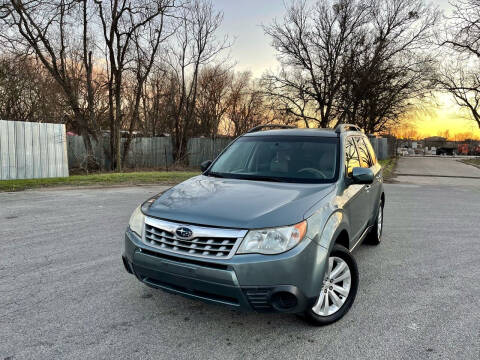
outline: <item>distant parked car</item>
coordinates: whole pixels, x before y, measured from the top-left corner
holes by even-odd
[[[336,130],[292,129],[261,131],[263,127],[255,129],[237,139],[215,160],[202,163],[203,174],[186,181],[149,200],[134,211],[125,235],[124,267],[146,285],[191,298],[240,309],[301,314],[313,324],[323,325],[335,322],[347,313],[354,301],[359,283],[358,267],[352,253],[364,239],[376,245],[382,241],[384,197],[382,171],[369,140],[355,125],[341,125]]]

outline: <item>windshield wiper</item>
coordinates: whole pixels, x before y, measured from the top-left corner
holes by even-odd
[[[265,176],[242,176],[241,179],[244,180],[261,181],[280,182],[286,182],[286,180],[282,178],[277,177]]]
[[[214,172],[209,172],[205,175],[220,178],[239,179],[244,180],[259,181],[280,182],[288,182],[288,181],[282,178],[275,177],[269,176],[265,176],[234,174],[230,174]]]
[[[220,178],[225,178],[225,176],[221,174],[216,172],[211,172],[211,171],[207,173],[207,176],[210,176]]]

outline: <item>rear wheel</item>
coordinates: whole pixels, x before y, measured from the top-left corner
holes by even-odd
[[[379,206],[377,212],[375,223],[366,240],[367,243],[374,245],[378,245],[381,243],[383,231],[384,211],[384,206],[383,201],[382,201]]]
[[[356,262],[349,250],[344,247],[339,245],[335,245],[329,257],[328,266],[319,296],[312,308],[308,309],[305,313],[305,317],[307,321],[315,325],[321,326],[330,324],[337,321],[347,313],[354,301],[357,291],[359,279],[358,271]]]

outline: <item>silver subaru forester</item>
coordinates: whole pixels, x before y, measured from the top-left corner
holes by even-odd
[[[125,249],[122,257],[126,270],[148,286],[211,303],[260,312],[278,312],[302,314],[307,321],[317,325],[325,325],[336,321],[346,314],[354,302],[359,282],[358,270],[352,251],[365,239],[374,244],[379,244],[382,238],[384,195],[382,171],[369,140],[355,125],[341,125],[334,129],[296,129],[273,125],[257,127],[234,141],[215,159],[202,164],[202,173],[148,200],[134,211],[125,235]]]

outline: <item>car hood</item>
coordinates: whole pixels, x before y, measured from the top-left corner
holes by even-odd
[[[210,226],[245,229],[264,228],[291,225],[302,221],[307,210],[319,201],[334,189],[334,184],[305,184],[283,183],[217,178],[200,175],[190,179],[166,191],[153,201],[148,209],[144,210],[148,216],[178,222]]]

